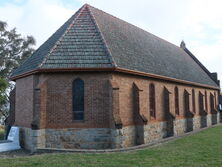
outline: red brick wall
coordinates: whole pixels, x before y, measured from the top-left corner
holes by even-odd
[[[25,127],[29,127],[32,122],[36,123],[39,128],[103,128],[114,127],[114,117],[112,113],[115,109],[115,114],[120,114],[115,117],[122,120],[116,121],[121,123],[124,126],[133,125],[138,121],[134,119],[135,111],[135,103],[133,95],[133,84],[138,88],[137,107],[140,110],[136,112],[143,116],[143,121],[147,119],[149,124],[150,123],[164,120],[163,95],[164,86],[170,93],[169,97],[170,101],[170,112],[175,115],[174,92],[175,85],[179,90],[179,109],[180,115],[175,117],[180,120],[184,115],[184,90],[190,93],[190,109],[192,112],[192,89],[195,89],[196,109],[196,116],[199,112],[198,95],[200,90],[204,95],[205,89],[189,86],[181,85],[173,83],[169,83],[162,81],[153,80],[148,78],[133,75],[114,73],[116,74],[92,72],[84,72],[82,73],[56,73],[42,74],[38,77],[31,76],[16,80],[16,125]],[[73,121],[72,100],[72,81],[77,78],[81,78],[84,82],[85,90],[84,117],[85,117],[84,121]],[[154,82],[156,97],[156,119],[151,119],[149,111],[149,84]],[[118,88],[118,98],[113,100],[119,99],[119,104],[111,101],[115,93],[112,93],[112,88],[109,83],[115,83],[114,89]],[[216,91],[207,89],[208,99],[210,93],[214,94]],[[116,104],[120,106],[115,107]],[[34,112],[35,117],[32,116]]]
[[[106,73],[76,73],[72,74],[70,73],[64,74],[60,74],[50,74],[44,75],[42,80],[40,76],[40,82],[43,80],[47,80],[43,85],[45,84],[46,90],[44,87],[40,88],[41,100],[41,115],[45,122],[45,124],[43,121],[41,126],[40,124],[40,128],[77,128],[82,127],[92,128],[96,127],[100,128],[109,127],[110,114],[109,105],[109,86],[108,82],[110,78],[110,75]],[[72,82],[77,78],[81,78],[84,82],[84,95],[85,99],[84,104],[84,121],[73,121],[72,100]],[[46,112],[46,114],[43,113]]]
[[[33,118],[33,92],[34,76],[32,75],[27,77],[26,77],[16,80],[16,90],[15,115],[15,125],[21,126],[24,127],[31,127],[31,125]]]
[[[209,107],[209,96],[210,92],[212,93],[216,92],[217,95],[217,91],[214,90],[195,87],[178,84],[160,81],[154,80],[148,78],[130,75],[124,74],[119,74],[113,74],[112,77],[113,82],[115,82],[118,86],[119,84],[120,113],[121,121],[122,119],[123,126],[133,125],[135,121],[134,119],[133,121],[133,113],[135,112],[133,106],[134,103],[133,98],[133,83],[135,83],[141,87],[142,87],[143,91],[143,98],[140,98],[140,103],[142,103],[141,109],[142,108],[143,108],[142,112],[146,115],[148,111],[148,123],[151,123],[157,121],[161,121],[164,119],[163,116],[164,109],[163,106],[163,94],[164,86],[170,93],[170,112],[177,117],[176,118],[176,119],[180,119],[184,117],[184,90],[188,91],[189,93],[190,111],[192,112],[193,108],[192,103],[192,89],[196,90],[195,91],[195,99],[196,115],[200,114],[199,113],[199,105],[198,100],[199,91],[201,91],[204,95],[204,93],[206,89],[208,95],[208,99],[207,101]],[[150,118],[149,107],[149,85],[150,83],[154,83],[155,87],[156,99],[156,120],[154,120]],[[175,108],[174,91],[175,86],[177,86],[179,91],[179,109],[180,115],[176,116],[175,112]],[[210,112],[208,106],[208,113]]]

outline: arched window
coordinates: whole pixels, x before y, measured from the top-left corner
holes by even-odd
[[[73,116],[74,120],[83,120],[84,118],[84,81],[80,79],[76,79],[73,81],[72,88],[73,105]]]
[[[155,88],[154,84],[150,84],[149,89],[149,98],[150,110],[150,114],[151,118],[154,118],[155,120],[156,116],[156,112],[155,99]]]
[[[214,99],[215,104],[215,108],[217,108],[217,96],[215,91],[214,93],[214,97],[215,101]]]
[[[192,100],[193,112],[196,113],[196,109],[195,104],[196,106],[195,97],[195,92],[193,88],[192,90]]]
[[[211,112],[215,109],[215,105],[214,96],[213,97],[212,93],[210,93],[210,112]]]
[[[208,111],[208,101],[207,98],[208,100],[206,89],[205,91],[205,109],[207,113]]]
[[[190,113],[190,98],[189,97],[190,95],[187,90],[184,90],[184,106],[185,116],[188,117]]]
[[[200,91],[199,94],[199,109],[200,115],[203,115],[204,111],[204,106],[203,99],[203,95]]]
[[[178,116],[179,114],[179,94],[178,87],[176,87],[174,88],[175,100],[175,112]]]
[[[170,100],[169,102],[170,98],[169,96],[170,94],[169,90],[165,87],[164,86],[163,96],[164,94],[163,98],[164,96],[164,100],[163,103],[164,101],[164,106],[165,114],[166,116],[170,115]]]

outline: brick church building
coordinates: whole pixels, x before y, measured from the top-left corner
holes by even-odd
[[[216,73],[210,73],[186,47],[183,41],[179,47],[124,21],[91,6],[85,4],[67,21],[18,68],[13,73],[10,79],[16,82],[16,87],[11,98],[11,105],[13,109],[15,118],[14,125],[21,128],[22,143],[25,148],[32,150],[40,148],[49,148],[68,149],[77,148],[92,149],[123,148],[153,142],[172,136],[178,136],[191,131],[219,123],[218,101],[219,85]]]

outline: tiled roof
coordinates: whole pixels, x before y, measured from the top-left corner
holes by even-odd
[[[95,8],[88,5],[84,5],[58,30],[29,58],[17,69],[13,72],[12,76],[16,76],[36,69],[44,69],[85,68],[108,68],[117,67],[132,70],[160,75],[177,79],[218,87],[218,85],[213,81],[208,73],[183,49],[155,36],[135,26]]]
[[[65,68],[93,68],[112,67],[113,63],[99,32],[97,27],[90,13],[89,9],[86,5],[81,8],[61,27],[43,44],[39,48],[33,55],[29,58],[17,69],[13,72],[12,77],[24,73],[37,69],[42,69]]]

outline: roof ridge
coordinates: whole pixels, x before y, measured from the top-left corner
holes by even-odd
[[[88,7],[89,12],[92,17],[92,19],[98,31],[103,43],[104,43],[105,48],[108,53],[109,59],[110,57],[111,63],[115,66],[113,67],[117,67],[117,65],[113,58],[113,57],[109,48],[108,47],[107,43],[105,39],[105,38],[100,30],[100,28],[95,18],[93,13],[90,9],[89,7],[93,7],[87,4],[86,5],[87,9]]]
[[[74,17],[72,22],[70,23],[68,27],[61,36],[58,40],[50,50],[48,54],[47,54],[43,60],[38,66],[40,68],[42,67],[44,63],[48,60],[48,58],[53,51],[55,50],[58,45],[58,42],[59,44],[61,40],[64,36],[70,29],[74,23],[75,21],[81,13],[81,11],[89,4],[86,4],[82,6],[73,16],[76,14],[77,14],[76,17]]]
[[[148,32],[148,30],[146,30],[133,24],[133,23],[128,22],[118,17],[108,13],[102,10],[88,4],[84,4],[87,5],[89,7],[93,8],[102,12],[116,19],[123,21],[125,23],[135,27],[136,28],[137,28],[145,32],[146,33],[147,33],[155,37],[156,38],[157,38],[163,41],[169,43],[167,44],[173,45],[178,48],[181,48],[179,46],[173,43],[172,43],[169,41],[152,33]]]

